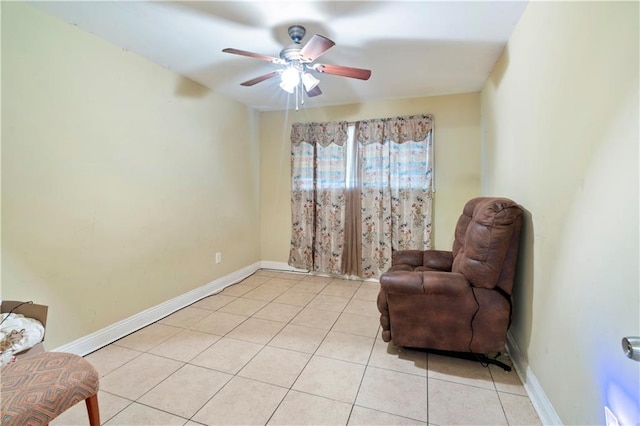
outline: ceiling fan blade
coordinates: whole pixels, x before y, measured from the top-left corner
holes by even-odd
[[[314,97],[322,94],[322,92],[319,87],[320,86],[315,86],[312,90],[308,91],[305,90],[308,97]]]
[[[364,80],[368,80],[371,75],[371,71],[369,70],[350,67],[336,65],[320,64],[313,65],[313,69],[319,72]]]
[[[274,71],[269,73],[268,73],[252,79],[241,83],[242,86],[252,86],[256,84],[266,80],[274,77],[280,73],[278,71]]]
[[[259,54],[247,51],[231,48],[225,48],[221,52],[245,56],[266,61],[279,64],[285,63],[282,59],[266,55]]]
[[[303,61],[313,61],[335,45],[333,41],[321,35],[315,34],[299,52]]]

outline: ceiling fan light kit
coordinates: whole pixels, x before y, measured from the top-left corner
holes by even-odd
[[[301,79],[299,70],[294,67],[287,67],[281,74],[281,80],[280,87],[285,91],[291,94],[294,93],[294,89],[299,85]]]
[[[308,92],[317,87],[320,81],[311,74],[309,73],[303,73],[302,76],[302,82],[306,91]]]
[[[368,80],[371,74],[370,70],[335,65],[311,63],[336,44],[333,41],[323,36],[316,34],[303,47],[300,42],[306,33],[305,28],[299,25],[289,26],[288,33],[294,43],[282,49],[278,58],[270,56],[232,48],[223,49],[224,52],[253,58],[271,62],[284,68],[265,74],[241,83],[244,86],[251,86],[279,75],[281,80],[280,88],[290,94],[296,94],[296,110],[300,109],[298,104],[304,104],[303,92],[309,97],[319,96],[322,92],[319,87],[319,81],[312,73],[323,73],[363,80]]]

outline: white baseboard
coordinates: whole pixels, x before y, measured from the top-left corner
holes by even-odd
[[[277,270],[285,272],[290,272],[309,273],[309,270],[298,269],[291,266],[284,262],[268,261],[260,261],[260,268],[267,269]]]
[[[562,425],[562,422],[545,393],[540,383],[524,358],[518,346],[510,332],[507,335],[507,347],[516,372],[520,378],[531,401],[543,425]]]
[[[261,266],[261,262],[257,262],[252,265],[248,266],[174,298],[134,315],[88,335],[54,349],[52,351],[73,353],[82,357],[127,335],[159,320],[170,314],[245,278],[257,271]]]
[[[102,329],[51,350],[58,352],[67,352],[82,356],[86,355],[163,318],[195,302],[245,278],[262,268],[288,272],[309,273],[309,271],[295,268],[284,262],[268,261],[260,261],[211,282],[160,304],[152,307],[130,317],[124,319]]]
[[[291,266],[284,262],[268,261],[261,261],[261,268],[275,270],[290,272],[295,272],[302,273],[311,274],[311,271],[302,269],[298,269]],[[319,276],[324,276],[344,279],[365,281],[372,282],[377,282],[380,280],[377,278],[369,278],[365,279],[355,276],[338,275],[334,275],[319,273],[314,272],[313,274]]]

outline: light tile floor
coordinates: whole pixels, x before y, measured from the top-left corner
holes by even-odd
[[[540,425],[539,420],[515,371],[507,372],[496,366],[397,348],[382,341],[379,335],[379,314],[375,302],[380,284],[261,270],[239,283],[229,287],[220,293],[206,298],[85,357],[98,369],[101,377],[99,399],[102,423],[108,425],[408,425]],[[52,425],[87,425],[85,404],[78,404],[53,421]]]

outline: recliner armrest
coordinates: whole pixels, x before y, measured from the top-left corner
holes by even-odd
[[[414,267],[422,266],[423,262],[424,251],[420,250],[401,250],[393,252],[392,257],[392,265],[408,265]]]
[[[425,294],[434,295],[442,295],[458,297],[467,294],[471,294],[472,289],[470,284],[467,280],[465,276],[459,273],[434,271],[422,271],[423,290]]]
[[[452,268],[453,260],[453,254],[451,251],[435,250],[425,250],[423,257],[423,266],[436,270],[449,272]]]
[[[383,291],[393,293],[408,293],[423,294],[424,292],[422,282],[422,275],[420,272],[410,271],[390,271],[381,275],[380,280],[381,287]]]
[[[382,290],[388,293],[403,294],[423,294],[438,295],[455,296],[467,293],[468,295],[471,290],[470,284],[463,275],[459,273],[435,271],[391,271],[383,274],[380,278],[380,282]]]

